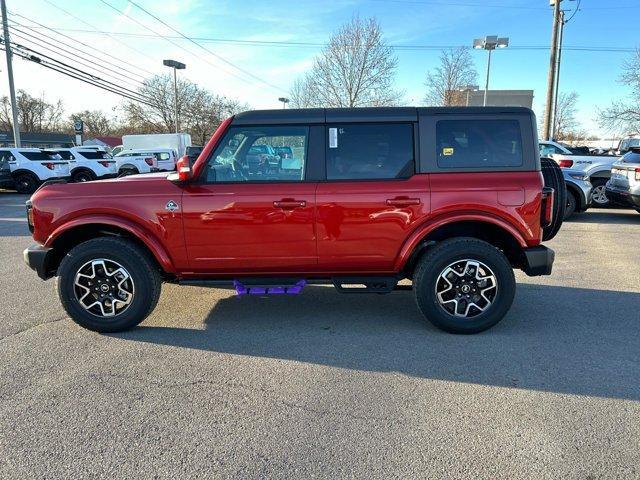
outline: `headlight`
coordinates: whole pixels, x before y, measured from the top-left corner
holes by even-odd
[[[588,175],[580,174],[570,174],[569,176],[577,180],[583,181],[587,181],[589,180],[589,176]]]

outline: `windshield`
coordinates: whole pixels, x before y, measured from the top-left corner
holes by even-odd
[[[61,159],[68,160],[73,160],[74,158],[70,151],[52,151],[47,153],[53,156],[56,156]]]
[[[627,153],[621,158],[621,161],[625,163],[629,163],[640,164],[640,152],[636,151],[631,151]]]

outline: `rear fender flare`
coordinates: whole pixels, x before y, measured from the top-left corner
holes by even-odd
[[[93,215],[91,216],[85,216],[74,219],[56,228],[48,237],[44,245],[46,247],[51,247],[56,239],[69,230],[82,226],[91,225],[102,225],[115,227],[123,230],[127,232],[138,240],[144,243],[164,271],[168,273],[176,273],[176,270],[170,257],[167,251],[154,234],[147,229],[132,221],[115,216],[107,215]]]
[[[441,217],[433,219],[420,227],[410,235],[403,245],[398,256],[394,266],[394,271],[401,271],[409,260],[414,250],[429,234],[442,226],[467,221],[476,221],[494,225],[501,228],[511,235],[523,249],[528,247],[525,239],[519,231],[515,227],[504,220],[497,217],[487,215],[470,213],[461,215]]]

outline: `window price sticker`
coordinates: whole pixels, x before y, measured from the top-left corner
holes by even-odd
[[[338,148],[338,133],[337,128],[329,128],[329,148]]]

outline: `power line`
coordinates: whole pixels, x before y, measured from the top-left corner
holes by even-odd
[[[33,36],[24,31],[12,26],[11,30],[14,36],[34,43],[38,46],[47,50],[50,52],[72,61],[77,62],[84,66],[98,70],[102,75],[106,75],[121,82],[127,83],[135,88],[139,88],[144,83],[129,77],[121,72],[117,71],[111,71],[103,67],[95,62],[85,58],[75,52],[70,51],[54,44]],[[59,50],[66,53],[61,53],[54,50]]]
[[[83,19],[66,10],[50,0],[43,0],[47,3],[53,7],[63,12],[74,19],[90,27],[92,30],[97,31],[97,27],[94,26]],[[157,60],[145,53],[133,47],[109,34],[109,38],[116,42],[154,62]]]
[[[140,103],[153,107],[154,105],[144,100],[139,99],[106,86],[90,80],[80,75],[68,71],[54,64],[51,64],[34,55],[28,54],[24,52],[14,50],[12,53],[17,56],[25,60],[33,62],[39,65],[67,76],[81,81],[99,88]],[[0,50],[5,51],[4,45]]]
[[[309,42],[275,41],[265,40],[248,40],[227,38],[207,37],[191,37],[195,40],[202,42],[206,42],[235,45],[277,47],[304,48],[321,48],[327,46],[327,43]],[[473,49],[468,45],[422,45],[418,44],[396,45],[392,44],[388,46],[395,50],[403,51],[440,50],[463,48]],[[563,49],[576,51],[599,52],[635,52],[635,47],[607,46],[576,45],[572,46],[563,46]],[[82,33],[104,35],[114,35],[135,38],[159,38],[156,34],[135,33],[65,28],[60,28],[61,31],[68,31]],[[549,50],[549,45],[512,45],[504,51],[521,50]],[[158,39],[164,40],[169,39],[182,39],[182,37],[175,35],[164,35]]]
[[[132,0],[128,2],[133,5],[148,15],[161,23],[182,37],[215,57],[226,64],[242,72],[246,75],[272,88],[278,92],[284,91],[279,87],[266,81],[265,80],[235,64],[228,60],[205,47],[191,38],[185,35],[167,23]]]
[[[26,46],[15,42],[10,42],[16,47],[24,51],[31,52],[39,56],[49,60],[68,70],[77,72],[84,75],[88,76],[94,80],[104,83],[128,93],[128,94],[144,98],[144,97],[137,92],[121,86],[110,81],[97,76],[61,61],[48,55]]]
[[[135,23],[152,32],[155,36],[165,40],[177,47],[193,56],[199,60],[204,62],[244,82],[249,82],[248,80],[220,66],[213,63],[193,52],[187,49],[183,46],[175,42],[167,36],[158,32],[120,10],[105,0],[99,0],[99,1],[113,10],[126,17]]]
[[[95,51],[99,52],[103,55],[119,62],[118,64],[114,64],[102,58],[102,62],[110,64],[118,68],[122,69],[122,64],[125,64],[138,70],[146,73],[150,75],[155,75],[155,73],[144,69],[143,68],[103,51],[96,48],[67,35],[58,30],[40,23],[16,12],[11,12],[10,16],[17,16],[55,33],[59,36],[66,38],[75,43],[73,47],[81,51],[82,51],[77,45],[81,45]],[[145,77],[139,74],[133,74],[141,78]],[[64,43],[59,38],[55,38],[58,42]],[[29,28],[28,26],[22,25],[21,26]],[[84,53],[87,54],[86,50]]]

